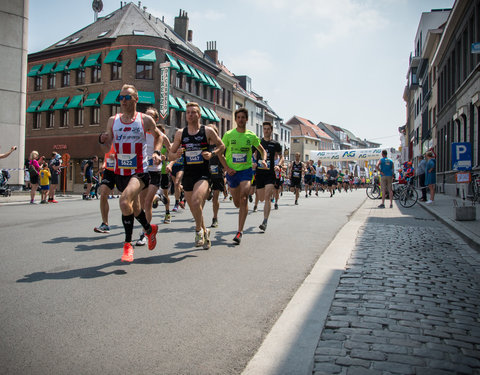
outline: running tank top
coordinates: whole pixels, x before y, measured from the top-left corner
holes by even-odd
[[[154,143],[154,138],[152,134],[147,132],[146,135],[147,148],[148,162],[148,171],[155,172],[161,171],[163,163],[157,164],[159,165],[154,165],[153,161]]]
[[[301,178],[302,172],[303,166],[302,168],[302,163],[300,162],[297,164],[294,160],[292,167],[292,178]]]
[[[183,129],[181,143],[181,147],[185,148],[184,155],[184,168],[185,172],[190,171],[203,174],[206,173],[208,176],[209,170],[209,162],[203,158],[201,153],[204,151],[208,151],[208,141],[206,135],[205,126],[201,124],[199,131],[194,135],[188,135],[188,126]]]
[[[114,143],[116,154],[115,174],[124,176],[128,176],[140,173],[146,173],[148,170],[148,161],[146,135],[144,129],[142,116],[141,112],[137,112],[133,121],[129,123],[123,123],[121,119],[121,114],[117,114],[114,120],[113,127]]]

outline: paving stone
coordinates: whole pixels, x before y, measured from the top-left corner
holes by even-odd
[[[335,361],[338,357],[337,355],[322,355],[316,354],[314,357],[315,362],[330,362],[330,363]]]
[[[452,361],[448,360],[442,360],[444,361],[436,360],[429,360],[427,364],[428,367],[436,369],[440,369],[448,371],[450,371],[453,373],[473,374],[473,369],[468,366],[462,364],[456,363],[452,363]]]
[[[342,369],[341,366],[336,365],[332,363],[329,363],[323,362],[321,363],[316,363],[314,366],[314,371],[318,371],[322,372],[322,371],[329,374],[333,374],[340,373]]]
[[[323,332],[321,336],[321,340],[336,340],[343,341],[347,338],[346,337],[344,334],[336,333],[327,333]]]
[[[389,361],[387,362],[374,362],[373,365],[373,369],[380,370],[388,373],[395,374],[413,374],[413,367],[407,364],[395,363]]]
[[[473,349],[474,347],[475,346],[471,343],[463,341],[455,340],[451,340],[447,339],[443,341],[445,342],[445,344],[456,347],[461,348],[469,349]]]
[[[368,369],[363,368],[365,367],[355,366],[350,366],[347,371],[347,375],[381,375],[383,371],[379,370],[375,370],[370,368]]]
[[[325,325],[326,328],[340,328],[345,327],[343,328],[349,327],[349,323],[344,321],[334,321],[328,320]]]
[[[463,335],[461,334],[453,333],[453,335],[452,335],[455,340],[463,341],[475,344],[479,344],[480,346],[480,337],[478,336]]]
[[[391,353],[393,354],[388,354],[388,361],[399,363],[407,364],[415,366],[423,366],[425,365],[425,361],[423,358],[412,355],[407,355],[399,354]]]
[[[335,340],[327,340],[329,341],[320,340],[317,345],[318,348],[340,348],[338,349],[342,348],[343,344],[341,341]]]
[[[344,347],[347,349],[355,349],[370,350],[370,344],[365,342],[357,341],[346,340],[344,343]]]
[[[383,352],[387,353],[404,354],[408,354],[408,348],[404,346],[400,345],[382,344],[372,344],[372,350],[380,351]]]
[[[353,341],[358,341],[366,343],[379,343],[377,344],[383,343],[387,343],[387,339],[384,337],[373,336],[369,335],[353,334],[350,339]]]
[[[368,350],[370,351],[359,349],[352,349],[350,355],[353,358],[358,358],[368,360],[373,360],[382,361],[386,360],[387,356],[385,353],[378,351],[374,351]]]
[[[318,345],[315,351],[315,355],[328,355],[341,356],[345,356],[346,354],[346,350],[341,348],[340,348],[318,347]]]
[[[352,358],[348,356],[346,357],[340,357],[335,360],[336,365],[349,366],[361,366],[366,368],[370,367],[370,361],[368,361],[356,358]]]
[[[432,349],[424,348],[413,348],[413,354],[420,357],[435,359],[440,360],[447,358],[447,353],[440,351]]]
[[[451,371],[436,369],[434,369],[426,367],[415,367],[415,374],[418,375],[452,375],[452,373]]]

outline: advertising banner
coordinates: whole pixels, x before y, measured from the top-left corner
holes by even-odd
[[[362,149],[340,150],[318,151],[310,151],[310,159],[315,161],[319,160],[324,161],[349,161],[356,162],[364,160],[364,161],[373,160],[378,160],[382,158],[381,154],[382,150],[381,148],[372,148],[370,149]]]

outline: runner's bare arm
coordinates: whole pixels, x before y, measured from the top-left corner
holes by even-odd
[[[260,143],[256,148],[261,155],[261,159],[263,163],[264,168],[267,168],[267,163],[266,161],[267,157],[267,153],[266,151]]]
[[[225,149],[225,146],[222,141],[218,135],[214,130],[209,127],[205,127],[206,134],[208,143],[211,144],[215,145],[216,147],[212,152],[206,151],[202,151],[202,155],[205,160],[210,160],[214,153],[217,156],[223,153]]]
[[[111,116],[108,120],[107,125],[107,130],[103,133],[101,133],[98,137],[98,141],[100,144],[103,152],[108,152],[112,146],[113,140],[113,121],[115,120],[115,116]]]
[[[173,143],[171,145],[170,150],[168,154],[169,156],[169,160],[175,160],[181,157],[183,153],[183,149],[180,147],[181,143],[182,130],[180,129],[176,132]]]

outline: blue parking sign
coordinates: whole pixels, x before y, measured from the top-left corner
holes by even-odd
[[[471,170],[472,166],[471,148],[471,144],[467,142],[463,142],[461,143],[452,143],[452,169],[459,171]]]

